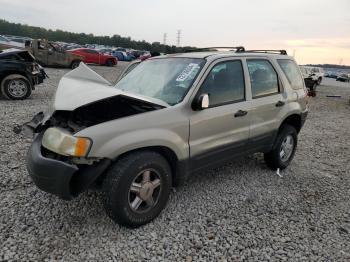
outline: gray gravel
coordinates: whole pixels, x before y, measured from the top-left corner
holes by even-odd
[[[248,261],[268,260],[313,261],[350,261],[350,106],[348,102],[350,95],[350,86],[336,87],[320,86],[317,98],[311,98],[309,117],[299,137],[299,146],[294,160],[288,169],[282,172],[283,179],[266,168],[261,154],[238,159],[220,168],[194,175],[185,186],[176,189],[171,195],[168,206],[154,222],[135,230],[122,228],[115,224],[105,215],[99,193],[88,191],[69,203],[38,190],[28,177],[25,167],[25,153],[31,141],[13,133],[12,129],[15,124],[27,121],[37,112],[46,108],[51,100],[60,77],[69,70],[63,69],[47,69],[50,78],[35,91],[29,100],[16,102],[0,100],[0,260],[26,260],[45,261],[49,260],[82,261]],[[120,63],[116,68],[92,67],[113,82],[125,64]],[[340,94],[343,98],[327,98],[326,94]]]

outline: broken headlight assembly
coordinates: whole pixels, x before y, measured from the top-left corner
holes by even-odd
[[[81,137],[75,137],[61,129],[51,127],[46,130],[43,136],[42,142],[42,146],[49,150],[58,154],[66,156],[83,157],[87,156],[93,142],[89,138]]]

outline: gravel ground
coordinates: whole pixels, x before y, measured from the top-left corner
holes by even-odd
[[[69,70],[62,69],[47,69],[50,78],[35,91],[29,100],[16,102],[0,100],[0,260],[25,260],[46,261],[51,260],[78,261],[193,261],[256,261],[260,260],[321,261],[350,261],[350,132],[350,106],[348,102],[350,95],[350,86],[337,87],[319,86],[317,97],[311,99],[309,117],[299,137],[299,146],[293,162],[282,174],[282,179],[266,168],[261,153],[240,159],[219,168],[192,176],[185,186],[174,189],[167,207],[155,221],[138,229],[132,230],[120,227],[112,222],[104,213],[100,193],[86,192],[73,201],[66,202],[37,189],[28,177],[25,167],[25,156],[30,140],[13,133],[12,129],[15,124],[27,121],[37,112],[46,108],[52,98],[59,79]],[[121,63],[116,68],[92,67],[112,82],[126,65]],[[343,98],[328,98],[327,94],[340,94]],[[324,84],[335,85],[334,80],[325,80]]]

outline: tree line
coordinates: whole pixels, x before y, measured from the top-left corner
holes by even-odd
[[[0,18],[0,34],[28,37],[36,39],[47,39],[51,41],[60,41],[70,43],[74,43],[82,45],[87,44],[94,44],[112,46],[136,49],[137,50],[144,50],[156,52],[173,53],[183,52],[187,50],[196,49],[193,47],[180,47],[164,45],[159,42],[148,43],[144,40],[140,41],[133,40],[129,37],[123,37],[116,34],[112,36],[96,36],[92,34],[76,33],[65,31],[57,29],[57,30],[46,29],[41,27],[31,26],[23,24],[9,22]]]

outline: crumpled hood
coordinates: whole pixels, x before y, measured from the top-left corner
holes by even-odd
[[[121,95],[159,105],[164,107],[168,107],[168,104],[160,100],[148,97],[145,97],[128,93],[113,87],[111,83],[98,74],[83,63],[80,63],[80,66],[66,74],[60,81],[55,95],[53,107],[54,110],[64,110],[71,111],[81,106],[110,97]]]

